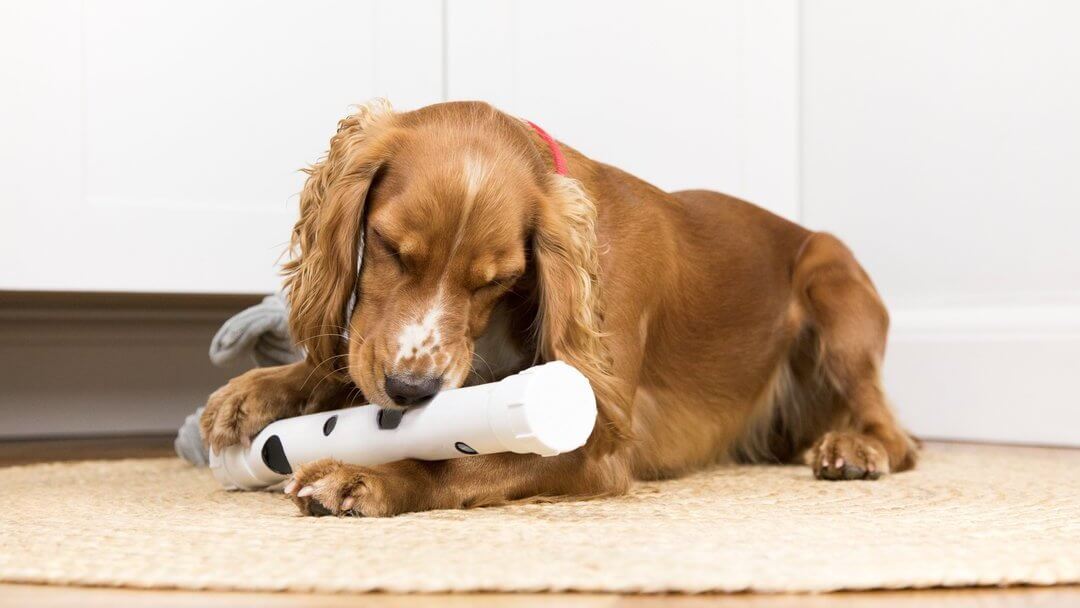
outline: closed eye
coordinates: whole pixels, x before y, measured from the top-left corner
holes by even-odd
[[[500,288],[505,288],[509,289],[520,276],[519,274],[513,274],[500,277],[497,277],[486,283],[476,288],[474,291],[478,292]]]
[[[407,265],[397,246],[376,230],[373,233],[374,239],[385,253],[387,257],[391,258],[397,265],[399,270],[403,273],[407,272]]]

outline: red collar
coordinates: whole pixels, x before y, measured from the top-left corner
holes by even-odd
[[[556,173],[560,175],[567,175],[567,163],[559,145],[552,136],[543,129],[531,121],[526,120],[527,124],[532,127],[548,146],[555,166]]]

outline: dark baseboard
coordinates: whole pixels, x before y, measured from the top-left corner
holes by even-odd
[[[22,292],[0,291],[0,438],[175,432],[186,415],[204,403],[210,392],[247,367],[243,365],[224,370],[212,367],[207,356],[211,337],[228,317],[260,300],[262,296],[244,295]]]

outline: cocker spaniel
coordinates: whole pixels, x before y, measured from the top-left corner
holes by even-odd
[[[324,459],[298,468],[286,490],[302,512],[385,516],[414,511],[495,505],[512,501],[587,498],[625,493],[634,481],[676,476],[720,462],[808,462],[817,478],[831,480],[871,479],[914,466],[917,445],[897,423],[880,382],[889,315],[870,279],[843,243],[827,233],[813,232],[744,201],[710,191],[667,192],[555,141],[537,126],[477,102],[443,103],[399,114],[377,99],[341,121],[324,158],[308,170],[286,271],[292,337],[307,351],[302,363],[245,372],[210,397],[200,428],[214,449],[247,441],[274,419],[368,402],[391,408],[407,408],[440,390],[499,379],[540,361],[563,360],[589,378],[598,401],[598,422],[585,447],[552,458],[506,453],[435,462],[409,460],[367,468]]]

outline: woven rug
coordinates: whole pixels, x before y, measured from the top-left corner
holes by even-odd
[[[937,445],[925,451],[920,469],[873,482],[816,482],[805,467],[723,467],[678,480],[641,485],[629,496],[597,501],[422,513],[386,519],[300,518],[280,494],[230,493],[219,490],[208,472],[172,459],[80,462],[0,468],[0,581],[187,589],[421,592],[491,590],[514,591],[561,590],[629,592],[783,591],[788,592],[944,586],[1080,583],[1080,451]]]

